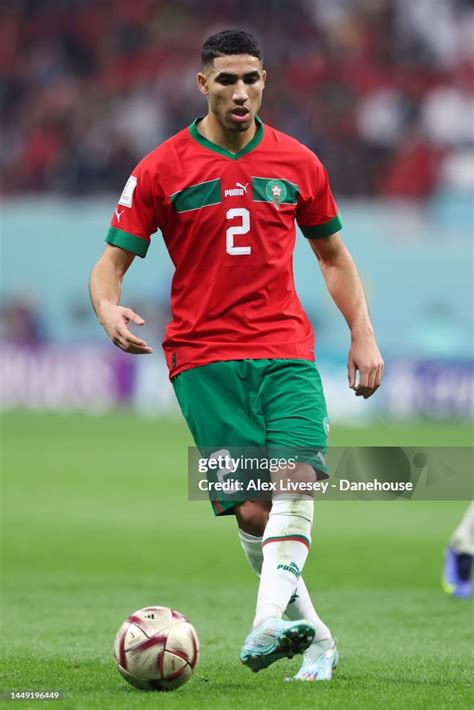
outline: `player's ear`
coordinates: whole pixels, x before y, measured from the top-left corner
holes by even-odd
[[[265,86],[267,74],[266,70],[262,70],[262,80],[263,88],[265,88]]]
[[[196,77],[197,81],[198,88],[201,93],[205,95],[208,95],[208,87],[206,75],[201,72],[199,72]]]

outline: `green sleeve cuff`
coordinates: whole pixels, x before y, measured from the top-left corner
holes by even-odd
[[[105,241],[112,245],[117,246],[125,250],[133,253],[141,257],[145,257],[150,244],[150,241],[119,229],[115,227],[111,227]]]
[[[339,212],[334,218],[324,223],[314,226],[299,226],[304,236],[309,239],[326,237],[331,235],[338,231],[342,228],[342,220]]]

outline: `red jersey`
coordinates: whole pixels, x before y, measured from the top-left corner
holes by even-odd
[[[171,293],[172,320],[167,326],[163,346],[171,378],[184,370],[222,360],[276,358],[314,359],[314,340],[312,328],[296,294],[293,275],[292,256],[295,243],[295,219],[307,238],[327,237],[342,227],[324,167],[311,151],[294,139],[258,121],[256,135],[242,150],[234,154],[209,141],[198,132],[198,118],[191,126],[179,132],[145,157],[134,170],[124,189],[114,214],[107,242],[144,257],[150,242],[150,236],[160,228],[175,269]]]

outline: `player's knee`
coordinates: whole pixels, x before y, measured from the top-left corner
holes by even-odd
[[[268,516],[271,508],[271,501],[245,501],[234,508],[238,524],[240,529],[247,533],[258,537],[262,536],[268,520]]]
[[[316,480],[316,473],[315,469],[312,465],[304,463],[298,463],[295,468],[291,469],[287,468],[282,468],[272,475],[272,480],[277,482],[277,490],[285,490],[291,482],[292,486],[302,485],[301,491],[294,487],[293,490],[297,491],[303,495],[312,497],[313,494],[309,484],[313,484]]]

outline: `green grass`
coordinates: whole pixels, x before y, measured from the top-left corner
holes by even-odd
[[[1,688],[16,690],[62,690],[65,698],[55,704],[62,708],[300,708],[316,706],[320,708],[469,708],[473,701],[471,685],[472,604],[445,597],[439,586],[442,549],[465,507],[464,502],[320,502],[316,507],[313,549],[304,573],[320,613],[336,635],[342,659],[333,682],[326,684],[285,684],[283,678],[298,669],[298,660],[282,661],[255,676],[239,664],[238,652],[253,615],[257,584],[241,552],[233,518],[215,520],[207,503],[188,502],[186,480],[188,433],[180,421],[140,419],[128,412],[105,417],[25,415],[17,412],[3,419],[3,612]],[[115,631],[127,613],[149,604],[170,605],[185,613],[196,626],[202,644],[201,662],[191,682],[170,694],[143,693],[127,686],[115,669],[111,651]],[[383,424],[366,429],[333,428],[332,444],[462,445],[471,442],[468,425],[413,423]],[[38,703],[23,702],[20,707],[38,707]]]

